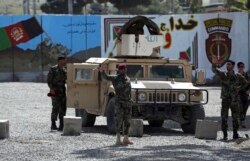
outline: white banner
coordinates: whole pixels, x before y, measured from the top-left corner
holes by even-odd
[[[230,59],[237,62],[240,61],[244,62],[246,67],[249,67],[249,33],[249,19],[248,13],[218,13],[214,14],[202,14],[170,15],[160,15],[146,16],[157,24],[161,31],[164,37],[163,45],[161,48],[161,55],[173,59],[185,59],[198,68],[206,70],[207,78],[210,78],[214,75],[211,70],[211,62],[213,62],[224,69],[225,60]],[[107,57],[110,55],[115,55],[115,41],[116,35],[120,30],[124,23],[134,16],[102,16],[102,46],[102,57]],[[148,29],[145,26],[144,31]],[[147,31],[143,33],[147,35]]]

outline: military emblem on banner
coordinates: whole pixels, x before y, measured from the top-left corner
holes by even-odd
[[[22,28],[18,27],[14,27],[11,31],[11,35],[14,40],[17,41],[18,41],[24,37]]]
[[[216,18],[212,19],[209,19],[203,22],[206,28],[206,30],[209,35],[209,36],[206,40],[206,53],[207,57],[210,62],[218,67],[220,67],[224,65],[229,58],[231,54],[231,46],[232,42],[228,35],[230,32],[232,24],[232,20],[227,19],[223,18]]]

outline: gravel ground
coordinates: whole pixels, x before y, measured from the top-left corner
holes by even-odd
[[[246,141],[240,144],[236,144],[235,141],[224,142],[219,140],[223,137],[221,131],[218,131],[218,140],[204,140],[195,138],[193,135],[184,134],[179,125],[171,121],[165,121],[164,128],[151,128],[146,125],[144,127],[144,135],[140,138],[135,137],[131,138],[135,145],[123,146],[114,146],[115,136],[107,133],[106,126],[106,119],[102,117],[97,117],[96,126],[91,128],[83,128],[80,136],[62,136],[60,132],[50,132],[50,125],[51,101],[46,95],[48,91],[47,85],[43,83],[0,83],[0,119],[8,119],[10,122],[10,138],[6,139],[0,140],[0,160],[3,161],[23,160],[28,161],[46,160],[50,161],[55,160],[108,160],[133,160],[137,161],[152,160],[156,161],[167,160],[208,160],[250,160],[250,142]],[[209,103],[205,105],[206,117],[211,120],[220,120],[220,109],[219,88],[207,88],[209,91]],[[250,129],[239,130],[241,135],[248,133],[250,136]],[[74,116],[74,109],[68,109],[67,115]],[[248,112],[247,123],[250,128],[250,112]],[[232,129],[230,129],[229,137],[232,137]],[[231,119],[229,125],[231,126]]]

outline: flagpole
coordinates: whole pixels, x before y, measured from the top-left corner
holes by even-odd
[[[52,41],[51,37],[49,36],[47,32],[43,30],[43,31],[47,38],[49,38],[50,41]],[[41,18],[41,24],[38,22],[40,25],[41,27],[42,25],[41,26],[43,18]],[[34,15],[33,17],[35,17]]]
[[[41,49],[40,47],[41,57],[41,64],[42,76],[43,77],[41,78],[43,83],[44,79],[44,74],[43,76],[44,70],[44,64],[43,60],[44,62],[43,56],[44,58],[43,50],[43,46]],[[45,35],[45,37],[49,39],[49,41],[51,41],[53,45],[53,42],[51,38],[47,32],[43,30],[43,32]],[[44,39],[43,34],[41,36],[41,41],[45,40]],[[42,19],[41,17],[41,22],[40,26],[43,26],[41,25],[42,23],[43,17]]]

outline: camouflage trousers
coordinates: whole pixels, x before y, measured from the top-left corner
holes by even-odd
[[[239,103],[238,101],[230,102],[232,101],[222,100],[221,118],[222,119],[221,128],[223,132],[226,132],[228,129],[228,115],[229,109],[231,109],[232,117],[232,118],[233,131],[238,131],[240,119],[240,110]]]
[[[52,97],[52,106],[51,121],[56,121],[58,117],[59,117],[59,118],[61,121],[66,114],[66,95],[62,95],[64,96],[56,97]]]
[[[248,101],[248,95],[240,95],[240,120],[243,121],[245,120],[247,112],[249,106]]]
[[[120,133],[120,130],[122,127],[123,124],[124,135],[128,135],[128,133],[130,125],[131,114],[132,114],[131,110],[132,106],[131,108],[131,102],[129,101],[120,101],[116,99],[115,104],[115,115],[114,120],[115,118],[115,123],[116,133]]]

